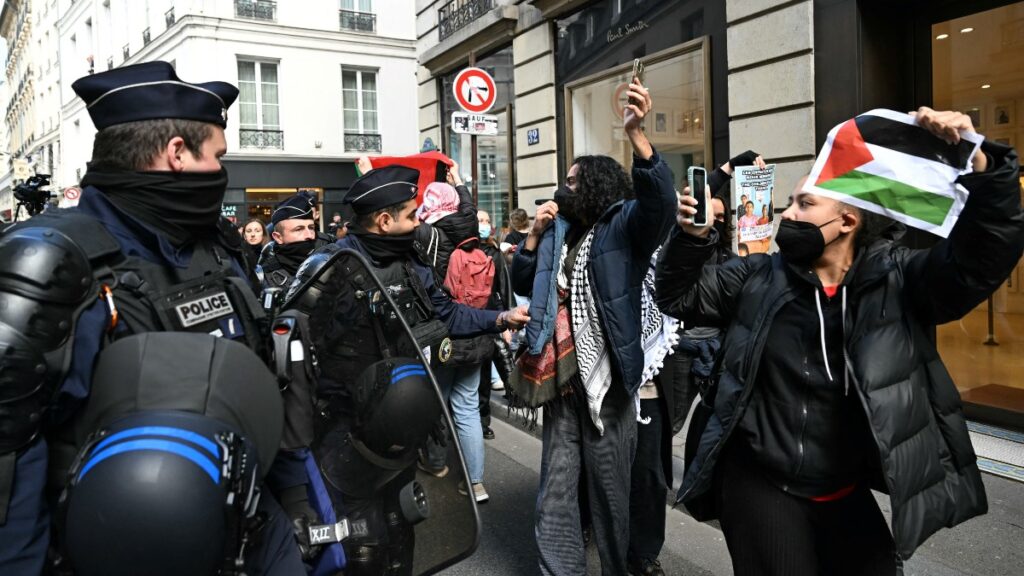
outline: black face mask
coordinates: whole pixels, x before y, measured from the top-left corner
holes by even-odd
[[[400,258],[408,257],[412,254],[415,237],[413,232],[400,235],[382,235],[367,231],[359,227],[350,228],[350,233],[356,236],[373,260],[378,263],[387,263]]]
[[[312,239],[302,241],[275,245],[274,250],[279,262],[286,271],[294,275],[303,262],[313,251],[316,247],[316,239]]]
[[[788,261],[798,264],[810,264],[823,254],[826,244],[821,228],[841,218],[841,216],[819,225],[803,221],[781,220],[776,237],[776,241],[782,254]]]
[[[227,170],[222,167],[218,172],[177,172],[167,171],[145,172],[117,171],[88,171],[80,184],[84,186],[94,186],[107,197],[117,207],[167,238],[176,246],[181,246],[197,238],[217,236],[222,204],[228,182]]]
[[[559,215],[573,223],[578,224],[582,223],[582,212],[578,196],[567,186],[563,184],[556,191],[554,195],[554,200],[558,205]]]

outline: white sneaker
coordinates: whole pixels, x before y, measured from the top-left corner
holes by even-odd
[[[474,496],[477,503],[483,503],[489,501],[489,496],[484,487],[482,483],[473,483],[473,488]]]
[[[505,389],[503,382],[499,379],[497,380],[492,380],[491,385],[491,389],[495,391],[501,391]]]

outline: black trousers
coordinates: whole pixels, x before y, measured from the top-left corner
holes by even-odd
[[[481,366],[480,370],[479,397],[479,402],[481,423],[483,428],[488,428],[491,423],[491,409],[490,405],[491,387],[491,375],[492,361],[485,361]]]
[[[861,576],[897,575],[894,543],[885,520],[868,487],[862,484],[849,495],[833,502],[816,502],[784,492],[755,467],[748,452],[729,445],[723,452],[718,471],[720,521],[736,576]]]
[[[643,560],[657,560],[664,543],[668,488],[662,461],[662,445],[665,422],[665,410],[662,399],[640,400],[641,418],[651,418],[648,424],[637,424],[637,447],[631,470],[630,510],[630,524],[628,558],[630,562],[638,563]]]

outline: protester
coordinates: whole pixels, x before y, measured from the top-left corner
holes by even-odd
[[[251,218],[241,229],[244,244],[249,254],[248,261],[253,264],[253,274],[255,271],[255,265],[257,265],[264,246],[268,243],[268,237],[266,233],[266,225],[258,218]]]
[[[688,325],[679,336],[675,349],[663,361],[663,367],[653,378],[647,379],[639,391],[641,420],[651,419],[649,423],[638,427],[636,456],[631,469],[629,567],[631,574],[653,576],[665,574],[658,559],[664,543],[667,491],[672,482],[672,438],[682,429],[690,407],[700,390],[705,390],[720,342],[720,331],[717,327]],[[763,160],[755,152],[747,151],[733,158],[709,174],[707,181],[714,218],[713,225],[719,235],[719,241],[709,258],[709,263],[718,264],[732,258],[731,245],[732,236],[726,202],[729,196],[729,183],[735,167],[750,165],[764,166]]]
[[[181,81],[168,62],[154,61],[85,76],[71,84],[98,129],[76,209],[50,211],[4,230],[0,242],[0,260],[24,264],[7,270],[0,283],[3,300],[20,304],[0,308],[0,347],[9,352],[2,376],[28,393],[13,400],[5,395],[0,421],[0,574],[34,575],[75,571],[74,559],[63,558],[63,516],[47,505],[58,501],[80,447],[72,433],[81,409],[89,401],[96,360],[111,343],[148,332],[189,332],[215,335],[243,343],[259,354],[265,352],[259,310],[241,279],[244,275],[242,241],[233,225],[220,216],[229,177],[220,161],[226,150],[227,110],[238,96],[238,88],[223,82],[193,84]],[[304,571],[290,521],[278,503],[279,496],[295,488],[305,494],[306,486],[301,464],[299,474],[288,479],[289,468],[273,470],[258,501],[258,523],[244,518],[244,499],[220,501],[218,519],[240,521],[232,542],[221,542],[226,531],[221,523],[174,529],[201,531],[211,547],[223,546],[225,554],[244,556],[244,564],[234,567],[252,574],[299,574]],[[198,379],[173,380],[160,393],[176,399],[175,408],[191,411]],[[193,356],[188,349],[167,360],[179,365],[208,365],[210,356]],[[199,496],[179,487],[169,498],[186,508]],[[166,565],[131,565],[137,573],[161,574]],[[142,477],[124,476],[115,487],[131,491]],[[230,484],[236,470],[225,464],[223,485]],[[122,573],[126,567],[118,564],[101,573]],[[263,367],[252,367],[268,380],[274,379]],[[122,506],[114,492],[111,508]],[[191,315],[192,305],[204,313]],[[159,365],[146,368],[160,374]]]
[[[526,211],[521,208],[516,208],[509,213],[509,221],[512,229],[504,236],[499,245],[501,251],[506,257],[509,264],[515,251],[528,234],[530,229],[530,220]]]
[[[798,184],[775,237],[781,252],[770,256],[757,254],[716,265],[706,264],[717,243],[715,230],[692,227],[693,199],[683,198],[675,228],[658,264],[657,293],[662,310],[688,323],[728,327],[715,382],[688,433],[700,437],[698,448],[686,471],[678,497],[699,521],[719,517],[736,574],[894,574],[924,540],[943,526],[951,527],[987,510],[986,498],[956,389],[929,336],[935,325],[961,318],[995,290],[1019,260],[1024,244],[1024,216],[1020,209],[1018,154],[1006,146],[986,140],[973,160],[973,171],[957,179],[971,193],[950,235],[929,249],[911,250],[893,243],[897,230],[888,219],[831,198],[810,193]],[[958,144],[961,133],[974,131],[968,115],[922,108],[915,115],[918,125],[942,139]],[[892,505],[892,536],[870,489],[887,491]],[[916,142],[941,157],[948,144],[921,136]]]
[[[545,367],[558,373],[514,392],[524,396],[529,405],[544,404],[543,451],[535,530],[542,574],[581,574],[587,572],[577,496],[581,472],[585,478],[595,538],[604,574],[624,574],[627,570],[629,475],[636,439],[635,395],[641,383],[644,357],[640,341],[641,289],[652,254],[670,229],[676,202],[672,173],[644,135],[640,125],[653,106],[647,89],[633,82],[627,95],[634,101],[624,108],[624,130],[633,147],[632,180],[615,160],[601,156],[585,156],[575,159],[555,200],[538,207],[533,228],[514,257],[511,271],[515,292],[531,296],[531,321],[527,327],[528,355],[538,359],[550,343],[559,348],[558,363]]]
[[[490,308],[495,309],[503,309],[516,307],[511,288],[511,281],[506,263],[495,238],[489,213],[479,209],[478,215],[480,247],[493,262],[495,269]],[[479,412],[484,439],[494,439],[495,435],[490,426],[491,422],[490,397],[492,390],[500,391],[504,389],[504,381],[509,374],[502,375],[497,364],[503,362],[499,355],[509,346],[511,339],[511,330],[501,334],[501,340],[495,339],[495,348],[491,358],[480,365],[478,392],[479,400]],[[511,357],[511,350],[506,353]]]

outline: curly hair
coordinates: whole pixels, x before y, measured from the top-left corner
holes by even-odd
[[[587,226],[593,225],[607,209],[618,201],[633,197],[633,188],[631,179],[622,166],[615,160],[607,156],[599,155],[584,155],[576,158],[573,163],[579,167],[576,176],[576,187],[572,197],[570,213]]]

